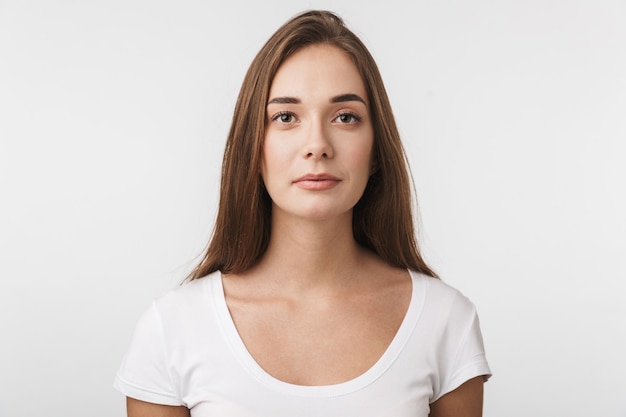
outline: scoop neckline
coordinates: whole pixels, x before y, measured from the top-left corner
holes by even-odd
[[[390,368],[402,351],[409,339],[421,314],[426,294],[427,281],[419,278],[414,271],[408,270],[412,284],[411,297],[408,308],[397,332],[385,351],[373,366],[357,377],[344,382],[328,385],[299,385],[286,382],[271,375],[260,366],[248,350],[238,332],[227,305],[223,285],[221,271],[216,271],[215,275],[209,278],[214,309],[218,319],[218,323],[226,340],[236,359],[256,380],[272,390],[286,394],[307,397],[333,397],[348,394],[365,388],[383,375]]]

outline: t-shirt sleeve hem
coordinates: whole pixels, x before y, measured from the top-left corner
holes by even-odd
[[[433,403],[446,394],[454,390],[466,382],[473,378],[480,376],[486,381],[492,376],[491,371],[486,361],[480,361],[474,362],[467,365],[457,372],[444,389],[442,389],[438,396],[429,401]]]
[[[166,393],[155,392],[141,387],[136,386],[124,380],[118,376],[116,376],[113,386],[114,388],[126,396],[135,399],[156,404],[174,406],[185,406],[178,398]]]

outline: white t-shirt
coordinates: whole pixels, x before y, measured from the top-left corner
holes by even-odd
[[[234,325],[225,300],[220,272],[216,272],[206,277],[192,281],[155,300],[139,321],[130,347],[116,376],[114,387],[127,396],[148,402],[167,405],[181,405],[191,408],[191,417],[384,417],[428,417],[430,404],[474,376],[490,376],[475,306],[458,291],[439,280],[412,272],[412,296],[406,315],[390,345],[374,366],[363,374],[345,383],[323,386],[302,386],[286,383],[271,376],[258,365],[247,350]]]

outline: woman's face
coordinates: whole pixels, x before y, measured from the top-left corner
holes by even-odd
[[[373,132],[365,85],[354,63],[341,49],[327,45],[314,45],[303,48],[291,56],[280,66],[272,83],[266,113],[266,127],[262,158],[262,178],[273,203],[274,216],[286,215],[314,219],[326,219],[351,214],[352,209],[362,195],[368,181],[372,164]]]

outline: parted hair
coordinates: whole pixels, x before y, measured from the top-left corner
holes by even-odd
[[[266,123],[266,108],[272,81],[280,65],[290,56],[300,49],[310,45],[325,44],[339,48],[351,58],[363,79],[367,93],[374,135],[373,156],[374,172],[370,178],[363,195],[353,209],[353,234],[357,243],[371,250],[391,265],[411,269],[436,278],[435,273],[426,264],[419,250],[413,216],[412,184],[407,161],[386,91],[376,63],[362,41],[346,27],[342,19],[331,12],[313,10],[297,15],[282,26],[272,35],[255,57],[246,74],[237,100],[223,158],[219,206],[212,237],[201,261],[190,274],[189,279],[197,279],[219,270],[223,273],[240,273],[255,265],[267,249],[271,233],[272,203],[260,175],[262,152]]]

